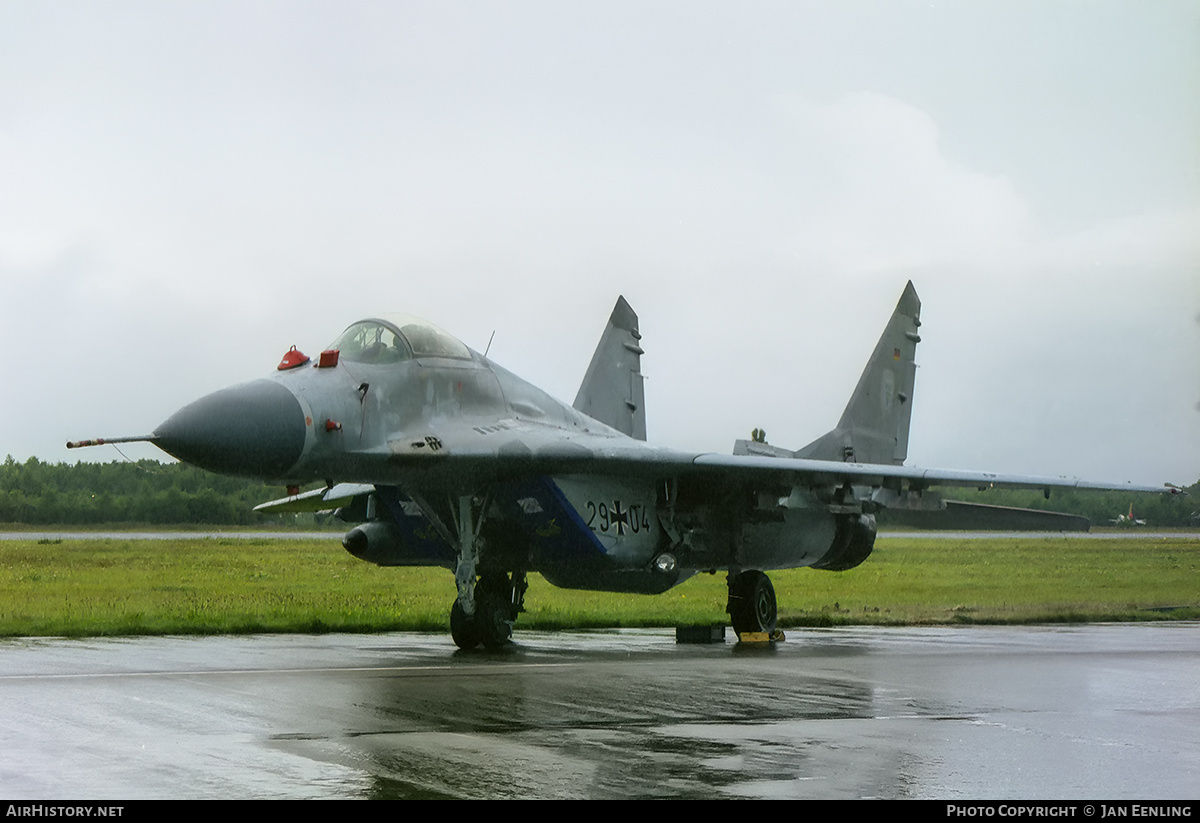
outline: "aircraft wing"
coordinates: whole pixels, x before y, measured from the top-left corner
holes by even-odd
[[[800,458],[781,458],[741,455],[701,454],[695,458],[694,465],[748,476],[760,473],[794,476],[798,484],[826,485],[841,484],[922,489],[935,486],[987,488],[992,487],[1043,489],[1058,488],[1168,493],[1180,493],[1180,488],[1166,484],[1159,486],[1093,481],[1069,477],[1048,477],[950,469],[929,469],[899,465],[847,463]]]
[[[1058,489],[1085,489],[1161,493],[1179,493],[1177,487],[1089,481],[1071,477],[1049,477],[839,461],[761,454],[692,453],[652,446],[626,437],[581,433],[571,434],[528,421],[507,420],[499,431],[487,432],[473,427],[451,426],[423,437],[390,442],[386,448],[372,453],[360,452],[361,465],[371,467],[353,483],[343,483],[264,503],[255,508],[265,513],[321,511],[350,505],[354,499],[375,491],[377,484],[426,491],[484,488],[491,483],[543,476],[558,477],[581,476],[635,477],[656,482],[676,479],[698,482],[716,492],[742,490],[786,493],[796,488],[833,490],[844,487],[873,488],[872,498],[880,507],[913,506],[906,493],[941,487]],[[437,441],[437,449],[428,447],[429,440]]]
[[[389,468],[368,479],[375,483],[405,485],[411,483],[458,486],[464,480],[482,483],[519,476],[609,475],[667,480],[674,477],[701,477],[707,483],[747,488],[863,486],[917,491],[938,487],[1120,490],[1138,492],[1179,493],[1178,487],[1092,481],[1071,477],[1049,477],[951,469],[940,469],[753,454],[692,453],[657,447],[623,437],[607,437],[585,434],[569,435],[524,422],[511,421],[502,437],[462,436],[461,432],[439,432],[439,450],[410,449],[407,444],[391,444],[384,461]],[[349,485],[340,485],[326,493],[319,508],[331,508],[329,497]]]

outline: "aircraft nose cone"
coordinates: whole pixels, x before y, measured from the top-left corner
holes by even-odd
[[[218,391],[201,398],[179,410],[154,431],[156,445],[178,459],[217,473],[269,479],[279,478],[301,458],[306,436],[305,415],[295,395],[286,388],[271,380],[258,380]]]

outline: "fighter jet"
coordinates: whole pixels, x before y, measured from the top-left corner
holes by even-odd
[[[1122,514],[1118,514],[1116,518],[1109,519],[1109,523],[1114,525],[1137,526],[1146,525],[1145,519],[1136,519],[1133,514],[1133,506],[1131,502],[1129,509],[1128,515]]]
[[[500,647],[509,641],[533,571],[561,588],[661,594],[699,572],[726,572],[730,621],[736,633],[776,631],[777,601],[767,570],[799,567],[838,571],[859,566],[871,553],[876,537],[875,514],[883,508],[939,509],[937,486],[1116,489],[1156,492],[1162,488],[906,466],[920,324],[920,300],[908,283],[836,427],[797,451],[740,439],[730,455],[687,452],[647,445],[639,318],[623,297],[616,302],[573,404],[560,402],[423,319],[385,314],[354,323],[314,360],[292,347],[269,377],[212,393],[182,408],[147,436],[67,443],[69,447],[107,442],[151,441],[168,454],[211,471],[287,485],[288,496],[256,507],[260,512],[334,511],[352,526],[341,542],[352,555],[382,566],[441,566],[453,571],[458,592],[449,613],[453,640],[460,647]],[[323,487],[299,494],[301,485],[323,480]]]

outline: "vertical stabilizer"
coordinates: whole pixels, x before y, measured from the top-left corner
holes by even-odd
[[[623,297],[619,297],[588,368],[573,405],[575,409],[633,438],[644,441],[646,437],[643,378],[640,369],[641,350],[637,315]]]
[[[836,428],[795,453],[796,457],[878,464],[901,464],[906,459],[916,370],[915,352],[918,341],[920,302],[911,280],[907,285],[878,343]]]

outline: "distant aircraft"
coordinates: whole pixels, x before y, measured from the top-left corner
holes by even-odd
[[[882,508],[937,509],[943,505],[933,486],[1120,489],[1156,493],[1160,488],[978,472],[905,467],[916,366],[920,302],[909,282],[836,428],[797,451],[739,439],[732,455],[690,453],[647,445],[638,317],[623,297],[618,299],[572,406],[552,398],[428,322],[409,316],[381,316],[354,323],[314,362],[293,347],[270,377],[215,392],[180,409],[150,435],[71,443],[67,446],[147,440],[179,459],[214,472],[275,481],[288,486],[288,497],[257,506],[262,512],[336,511],[351,527],[342,544],[356,557],[384,566],[441,566],[454,571],[458,592],[450,613],[453,640],[460,647],[504,645],[523,606],[528,572],[538,572],[557,587],[660,594],[699,572],[726,571],[730,620],[736,632],[773,632],[777,622],[777,600],[766,570],[807,566],[836,571],[854,568],[869,556],[877,534],[874,514]],[[322,479],[325,487],[299,494],[299,486]]]
[[[1135,519],[1133,515],[1133,507],[1131,502],[1128,515],[1118,514],[1116,518],[1109,519],[1109,522],[1115,525],[1146,525],[1145,519]]]

